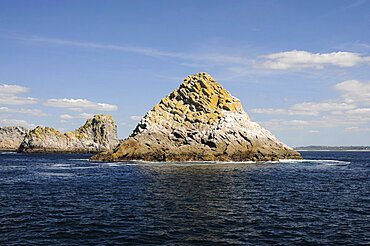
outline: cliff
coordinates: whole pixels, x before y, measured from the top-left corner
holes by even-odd
[[[188,76],[177,90],[164,98],[148,112],[138,124],[131,135],[120,144],[113,152],[96,155],[91,159],[103,161],[137,160],[156,161],[261,161],[283,159],[297,159],[301,158],[300,154],[281,142],[268,131],[256,123],[250,120],[249,116],[245,113],[239,100],[234,97],[207,73],[199,73],[192,76]]]
[[[0,151],[16,151],[22,142],[29,130],[25,128],[16,126],[12,126],[8,127],[0,127]]]
[[[64,152],[87,153],[98,153],[98,152],[111,150],[118,145],[117,132],[116,125],[112,117],[107,115],[96,115],[87,120],[85,124],[73,132],[62,133],[50,127],[41,127],[39,126],[29,132],[25,137],[18,150],[20,152]]]

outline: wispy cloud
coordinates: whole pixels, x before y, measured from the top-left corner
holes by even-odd
[[[272,129],[285,129],[322,128],[326,128],[345,127],[349,129],[364,129],[370,122],[370,83],[357,81],[358,80],[349,80],[336,84],[334,87],[340,94],[337,100],[316,102],[305,102],[291,105],[288,109],[280,108],[261,108],[251,109],[252,113],[269,115],[282,116],[280,119],[272,119],[261,123],[265,126]],[[299,119],[298,116],[305,116],[305,119]],[[296,119],[291,119],[293,117]]]
[[[17,85],[1,84],[0,85],[0,105],[20,105],[35,104],[39,101],[35,98],[29,97],[23,97],[17,95],[28,92],[29,92],[29,88]]]
[[[35,125],[24,120],[12,119],[0,119],[0,125],[3,126],[22,126],[30,129],[35,127]]]
[[[7,96],[5,97],[1,97],[0,100],[0,106],[1,104],[10,105],[22,105],[35,104],[39,101],[37,99],[30,97],[25,97],[11,96]]]
[[[309,130],[309,133],[316,134],[321,132],[317,130]]]
[[[65,108],[74,111],[92,110],[103,111],[115,111],[119,108],[115,105],[104,103],[99,103],[90,101],[86,99],[70,99],[64,98],[62,99],[49,99],[43,104],[46,106],[60,108]]]
[[[93,114],[85,113],[81,113],[77,115],[64,114],[60,115],[59,118],[64,121],[75,119],[87,119],[93,117]]]
[[[140,47],[128,45],[105,44],[90,42],[79,41],[54,38],[50,38],[35,36],[30,37],[18,37],[15,39],[27,41],[50,44],[54,45],[67,46],[79,47],[83,48],[98,49],[111,50],[136,53],[148,56],[155,57],[172,57],[179,58],[188,57],[188,55],[184,53],[172,52],[163,51],[156,49],[144,47]]]
[[[158,49],[147,47],[142,47],[124,44],[107,44],[91,42],[53,38],[42,37],[36,36],[18,36],[14,39],[30,42],[43,43],[52,45],[67,46],[84,48],[89,49],[97,49],[118,51],[134,53],[150,57],[161,58],[170,58],[177,59],[181,60],[180,64],[187,66],[191,66],[195,64],[199,65],[203,65],[207,66],[211,64],[216,65],[238,64],[239,66],[244,65],[252,65],[252,60],[247,58],[243,56],[223,54],[224,53],[192,53],[186,52],[166,51]],[[208,63],[209,64],[204,64],[204,62]]]
[[[341,98],[348,103],[361,103],[370,104],[370,82],[366,83],[367,82],[361,82],[357,80],[348,80],[340,83],[335,86],[336,87],[334,88],[342,93]]]
[[[11,95],[15,94],[24,93],[29,91],[29,88],[17,85],[0,84],[0,93],[1,95],[8,94],[8,95],[11,94]]]
[[[129,118],[134,121],[139,121],[144,117],[140,116],[134,115],[132,116],[129,117]]]
[[[282,130],[301,129],[324,128],[332,128],[343,127],[347,128],[350,127],[363,128],[367,126],[370,121],[370,116],[369,118],[368,112],[358,112],[358,114],[350,114],[348,112],[338,115],[325,115],[319,118],[315,119],[309,119],[305,120],[299,119],[273,119],[265,121],[259,122],[264,126],[272,130]]]
[[[143,47],[125,44],[108,44],[65,39],[34,36],[17,36],[11,38],[27,42],[42,43],[50,45],[77,47],[87,49],[95,49],[108,50],[132,53],[159,59],[168,59],[175,60],[179,65],[208,69],[217,68],[227,74],[236,77],[244,76],[248,74],[265,73],[276,70],[287,70],[307,68],[321,69],[327,66],[352,67],[361,64],[370,63],[370,57],[362,55],[357,53],[342,51],[327,53],[314,53],[307,51],[294,50],[275,53],[254,57],[248,57],[244,55],[223,53],[219,52],[198,52],[194,51],[188,52],[169,51],[148,47]]]
[[[353,104],[349,104],[344,102],[326,101],[321,102],[306,102],[302,103],[294,104],[288,109],[276,108],[257,108],[249,110],[254,113],[260,114],[279,115],[287,115],[294,116],[301,115],[312,116],[316,116],[323,112],[330,112],[334,113],[339,111],[353,109],[357,107]]]
[[[292,50],[292,51],[279,52],[261,56],[262,61],[258,64],[263,68],[277,70],[284,70],[306,68],[322,69],[326,66],[352,67],[357,65],[366,63],[370,63],[370,56],[364,56],[360,54],[349,52],[340,51],[336,52],[326,53],[313,53],[305,51]]]
[[[47,114],[42,111],[43,110],[35,109],[21,109],[23,108],[18,109],[5,107],[0,107],[0,113],[15,113],[26,114],[34,116],[46,116]]]
[[[350,132],[370,132],[370,128],[368,127],[364,127],[353,126],[345,128],[345,131]]]
[[[271,115],[288,115],[292,116],[301,115],[317,115],[318,113],[317,111],[313,111],[303,110],[304,111],[298,110],[287,109],[277,108],[253,108],[255,109],[250,109],[250,112],[258,114]]]

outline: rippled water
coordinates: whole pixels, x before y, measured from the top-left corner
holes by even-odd
[[[303,245],[370,245],[370,152],[302,152],[306,161],[285,161],[278,163],[209,163],[205,165],[198,163],[172,163],[167,164],[139,163],[95,163],[87,161],[88,155],[32,155],[5,153],[0,154],[0,245],[140,245],[144,244],[161,245]]]

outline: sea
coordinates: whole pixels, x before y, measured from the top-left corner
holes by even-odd
[[[102,163],[89,161],[90,155],[54,154],[22,154],[5,152],[0,154],[0,245],[370,245],[370,152],[323,152],[303,151],[304,161],[282,160],[278,162],[214,163],[159,163],[137,162]]]

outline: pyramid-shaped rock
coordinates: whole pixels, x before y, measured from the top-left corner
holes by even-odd
[[[253,160],[258,161],[301,158],[300,154],[278,140],[270,132],[251,120],[245,112],[239,100],[234,97],[207,73],[200,73],[186,77],[179,88],[164,98],[148,112],[138,124],[131,135],[126,139],[111,153],[104,153],[93,157],[94,160],[110,161],[129,160],[164,161],[246,161]]]

